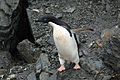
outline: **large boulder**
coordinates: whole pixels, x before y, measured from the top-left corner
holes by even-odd
[[[0,18],[0,50],[2,50],[7,51],[11,53],[12,57],[13,58],[17,59],[16,57],[20,56],[19,51],[18,53],[17,47],[18,43],[25,39],[28,39],[30,42],[35,43],[35,41],[34,37],[32,33],[31,25],[30,25],[26,10],[26,9],[28,6],[28,1],[26,0],[7,0],[9,1],[4,0],[0,0],[0,15],[1,13]]]

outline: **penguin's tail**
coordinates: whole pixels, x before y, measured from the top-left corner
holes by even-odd
[[[72,31],[76,33],[76,32],[85,31],[94,31],[94,29],[90,28],[78,28],[76,29],[72,29]]]

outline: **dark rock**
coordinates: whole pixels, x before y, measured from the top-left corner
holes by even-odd
[[[58,71],[54,70],[51,72],[52,74],[49,78],[49,80],[57,80],[57,75]]]
[[[26,61],[29,63],[32,63],[36,61],[35,57],[33,55],[37,52],[35,48],[33,48],[32,44],[27,40],[23,40],[23,41],[19,43],[17,47],[19,52],[21,52],[18,54],[22,54],[21,55],[24,59]]]
[[[104,76],[102,80],[110,80],[111,78],[111,76],[109,74],[108,76]]]
[[[39,80],[43,79],[44,80],[44,76],[47,76],[48,78],[48,73],[44,72],[43,73],[42,75],[41,71],[43,70],[44,71],[48,71],[48,67],[50,64],[50,62],[48,60],[48,56],[44,53],[40,54],[40,55],[36,63],[36,73],[41,73],[38,77],[41,79]],[[45,74],[44,75],[44,73],[45,73]]]
[[[50,63],[48,59],[48,55],[44,53],[40,54],[40,56],[36,63],[36,70],[37,70],[41,69],[46,71],[47,69],[48,71],[48,65],[49,67]]]
[[[36,63],[36,73],[40,73],[42,69],[41,58],[38,58],[37,62]]]
[[[12,61],[11,62],[11,57],[10,53],[6,51],[1,51],[0,49],[0,56],[1,54],[0,59],[0,69],[4,69],[9,67]]]
[[[53,38],[53,36],[51,36],[47,42],[49,43],[47,44],[54,45],[55,45]]]
[[[40,80],[49,80],[49,73],[43,72],[42,72],[39,77]]]
[[[13,11],[14,10],[15,10],[18,5],[19,0],[12,0],[14,1],[10,0],[8,1],[2,0],[0,0],[0,6],[1,4],[0,9],[0,15],[1,13],[0,18],[0,25],[3,26],[9,26],[9,25],[11,22],[10,18],[9,18],[11,15]]]
[[[40,54],[40,56],[36,63],[36,72],[39,73],[40,73],[39,78],[41,80],[49,80],[49,76],[51,72],[49,72],[49,69],[50,63],[48,59],[48,55],[44,53]],[[41,71],[42,71],[42,72],[41,73]]]
[[[13,66],[9,71],[5,77],[6,79],[10,79],[21,80],[32,80],[30,79],[35,80],[36,80],[35,72],[33,71],[35,71],[35,67],[33,66],[36,64],[27,64],[29,65],[21,66]]]
[[[119,52],[120,48],[119,45],[120,47],[120,38],[118,37],[119,35],[120,30],[118,28],[118,34],[114,34],[115,35],[110,37],[110,42],[109,40],[110,43],[106,44],[109,46],[106,47],[106,51],[107,49],[108,47],[111,51],[108,52],[107,50],[106,53],[108,54],[103,54],[102,58],[106,66],[113,70],[117,73],[120,73],[120,65],[119,67],[120,62],[119,59],[120,61],[120,56]],[[117,33],[117,31],[115,32]]]
[[[35,72],[30,73],[27,77],[27,80],[37,80],[35,74]]]
[[[86,71],[90,72],[94,72],[98,71],[102,70],[103,66],[103,65],[102,61],[94,57],[92,58],[93,57],[89,58],[81,58],[80,61],[81,65]],[[92,73],[94,74],[96,73]]]

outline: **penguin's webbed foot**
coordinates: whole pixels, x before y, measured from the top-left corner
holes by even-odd
[[[65,67],[64,66],[60,66],[58,69],[58,71],[64,71],[65,69]]]
[[[78,64],[74,66],[74,69],[80,69],[80,64],[79,66]]]

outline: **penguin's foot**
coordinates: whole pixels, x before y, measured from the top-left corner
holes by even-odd
[[[78,64],[74,66],[74,69],[80,69],[80,64],[79,66]]]
[[[60,66],[60,68],[58,68],[58,71],[64,71],[65,69],[65,67],[64,66]]]

